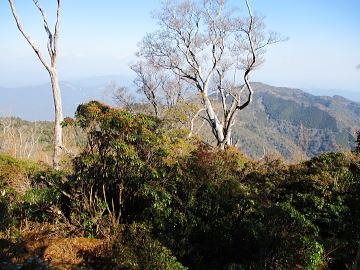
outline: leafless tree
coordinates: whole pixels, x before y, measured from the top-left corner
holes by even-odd
[[[40,137],[43,131],[42,127],[36,123],[32,124],[20,124],[16,118],[10,117],[0,119],[0,153],[9,154],[17,158],[25,158],[27,159],[34,158],[35,153],[39,150],[39,143]]]
[[[205,116],[219,147],[224,148],[231,143],[231,133],[237,112],[242,110],[252,102],[253,91],[249,79],[250,73],[264,61],[262,57],[266,46],[280,41],[279,35],[273,32],[265,33],[265,28],[262,17],[253,15],[248,0],[245,0],[247,15],[241,16],[240,11],[229,7],[227,0],[206,0],[200,1],[185,0],[181,1],[167,1],[163,3],[162,10],[154,16],[159,20],[160,30],[147,35],[141,42],[138,55],[150,63],[154,67],[172,72],[177,76],[188,83],[199,95],[202,105],[205,110]],[[220,101],[221,105],[220,113],[215,108],[215,103]]]
[[[193,129],[195,118],[197,118],[199,109],[197,105],[196,98],[186,82],[179,76],[167,70],[154,66],[148,61],[144,59],[130,66],[135,73],[136,77],[133,82],[139,95],[135,95],[128,87],[116,87],[116,85],[110,85],[109,88],[112,89],[112,96],[117,105],[122,108],[133,113],[142,112],[148,113],[164,120],[164,124],[171,128],[188,128]]]
[[[16,151],[13,151],[14,146],[16,149],[15,139],[16,135],[15,134],[14,123],[14,119],[10,117],[6,117],[6,118],[1,119],[0,124],[1,128],[0,145],[0,152],[3,153],[7,154],[11,154],[11,152],[16,154]]]
[[[137,103],[136,99],[129,89],[128,88],[128,87],[121,86],[119,87],[114,83],[110,85],[109,84],[108,88],[111,92],[110,91],[110,95],[115,103],[121,108],[126,110],[132,113],[136,113],[136,107]]]
[[[136,78],[134,81],[138,91],[145,96],[147,102],[152,106],[155,116],[159,117],[163,117],[165,112],[175,108],[179,105],[180,101],[185,99],[187,94],[187,87],[182,80],[180,76],[177,76],[173,73],[152,65],[152,64],[147,61],[140,61],[135,64],[131,65],[131,69],[136,73]]]
[[[138,91],[142,92],[153,108],[155,116],[159,117],[160,113],[160,107],[159,92],[158,94],[160,88],[164,88],[164,84],[166,83],[166,77],[160,70],[153,67],[142,62],[138,62],[137,64],[131,66],[131,69],[135,72],[137,76],[135,80],[134,79],[134,84],[138,87]]]
[[[53,31],[50,30],[46,14],[37,0],[33,0],[34,3],[41,15],[43,20],[45,30],[48,38],[47,43],[47,50],[50,58],[50,62],[44,57],[39,48],[25,30],[16,11],[14,0],[8,0],[11,8],[12,13],[18,28],[21,33],[30,45],[38,57],[40,61],[49,73],[51,81],[53,96],[55,111],[54,142],[53,168],[60,169],[60,156],[62,152],[63,145],[61,123],[63,119],[61,93],[58,77],[57,69],[58,49],[59,28],[61,11],[62,4],[62,0],[57,0],[57,11],[55,27]]]

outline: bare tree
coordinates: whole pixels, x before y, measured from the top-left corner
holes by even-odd
[[[185,99],[187,94],[187,88],[180,76],[177,76],[173,73],[152,65],[152,64],[147,61],[140,61],[135,64],[131,65],[131,69],[135,72],[137,77],[134,81],[138,91],[145,96],[147,102],[152,106],[155,116],[159,117],[163,117],[166,111],[176,108],[180,102],[180,101]]]
[[[38,123],[31,124],[27,123],[21,123],[17,118],[10,117],[0,119],[0,153],[9,154],[17,158],[25,158],[29,159],[35,157],[35,153],[39,151],[39,142],[43,129]]]
[[[146,60],[156,68],[171,71],[177,76],[188,83],[192,88],[198,92],[202,105],[205,110],[205,116],[219,147],[224,148],[231,143],[231,133],[237,112],[242,110],[252,102],[253,91],[249,79],[250,73],[264,61],[262,57],[266,46],[280,41],[279,37],[275,32],[266,33],[262,17],[253,15],[248,0],[245,0],[247,16],[243,17],[238,10],[230,8],[227,0],[206,0],[200,1],[184,0],[179,2],[171,1],[164,2],[162,9],[156,16],[160,26],[159,30],[146,36],[140,45],[138,55]],[[214,104],[220,101],[221,109],[217,111]]]
[[[110,94],[113,100],[119,107],[128,111],[132,113],[136,113],[136,108],[137,102],[133,94],[129,91],[128,87],[121,86],[119,87],[114,83],[107,88],[111,90]]]
[[[44,57],[39,48],[29,35],[27,33],[23,27],[15,7],[14,0],[8,0],[11,8],[12,13],[18,28],[21,33],[30,45],[38,57],[40,61],[49,73],[51,81],[53,96],[55,111],[54,140],[54,145],[53,166],[56,170],[60,168],[60,156],[63,148],[62,135],[61,123],[63,119],[61,93],[58,77],[57,69],[58,49],[59,28],[61,11],[62,0],[57,0],[57,11],[55,27],[53,31],[50,30],[47,17],[44,11],[37,0],[33,0],[42,17],[46,33],[48,38],[47,45],[47,50],[50,58],[50,62]]]
[[[149,65],[147,65],[143,62],[139,62],[131,66],[131,69],[136,73],[137,77],[134,81],[134,84],[138,87],[138,91],[142,92],[153,108],[155,116],[159,117],[160,113],[160,102],[158,94],[160,88],[164,88],[165,83],[167,78],[160,70]]]
[[[133,82],[139,95],[135,95],[128,87],[118,87],[113,84],[109,86],[113,99],[119,107],[133,113],[141,112],[151,114],[166,121],[162,122],[170,128],[186,128],[193,129],[195,120],[199,115],[196,111],[199,111],[198,104],[196,97],[187,84],[181,77],[167,70],[154,66],[145,59],[144,61],[139,61],[129,67],[136,73],[136,77]]]

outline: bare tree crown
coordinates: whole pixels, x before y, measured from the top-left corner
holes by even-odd
[[[230,144],[231,128],[235,120],[236,113],[249,105],[252,100],[253,93],[249,79],[250,73],[264,61],[263,57],[266,47],[281,40],[278,34],[274,32],[266,32],[262,17],[253,15],[248,0],[244,1],[247,15],[243,16],[239,9],[230,7],[227,0],[210,0],[196,1],[192,0],[174,1],[169,0],[164,2],[161,10],[153,15],[159,21],[159,28],[156,32],[146,35],[140,45],[138,56],[155,68],[169,71],[183,80],[199,93],[204,109],[206,119],[210,125],[218,144],[223,147]],[[214,109],[214,93],[220,98],[222,106],[220,113]]]
[[[15,5],[14,0],[8,0],[15,20],[18,28],[21,33],[25,38],[32,48],[37,55],[39,59],[44,66],[48,71],[51,69],[56,67],[57,62],[58,48],[59,30],[62,4],[62,0],[57,0],[57,12],[55,26],[53,31],[50,29],[47,16],[45,12],[38,1],[39,0],[33,0],[34,3],[41,15],[43,22],[44,29],[47,35],[48,39],[47,44],[47,48],[50,59],[50,63],[48,63],[38,47],[35,42],[30,36],[25,29],[22,24],[20,18],[17,13]]]

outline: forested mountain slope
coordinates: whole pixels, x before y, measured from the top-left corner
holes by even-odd
[[[234,139],[241,151],[245,152],[249,156],[253,158],[258,158],[265,154],[279,153],[287,159],[295,161],[306,157],[310,157],[326,151],[342,151],[350,149],[353,146],[355,133],[360,127],[360,104],[346,99],[340,96],[329,97],[325,96],[315,96],[304,92],[300,90],[281,87],[275,87],[259,83],[254,83],[254,98],[253,103],[240,113],[234,131]]]

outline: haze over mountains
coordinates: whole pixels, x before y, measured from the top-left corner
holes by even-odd
[[[277,153],[289,160],[294,161],[313,156],[326,151],[342,151],[351,149],[353,145],[355,132],[360,129],[360,103],[337,95],[332,97],[324,96],[316,96],[300,90],[282,87],[275,87],[260,83],[254,83],[254,98],[253,103],[239,114],[234,130],[234,138],[239,148],[250,157],[259,158],[265,154]],[[16,88],[0,88],[1,97],[0,102],[0,116],[16,116],[28,121],[47,120],[53,120],[53,105],[51,89],[49,84]],[[96,77],[89,79],[79,79],[61,83],[64,112],[64,116],[72,116],[79,104],[91,100],[100,100],[108,103],[112,103],[109,85],[113,84],[122,85],[130,85],[132,80],[127,77],[115,76],[108,76],[104,77]]]
[[[53,120],[53,102],[50,82],[39,85],[25,86],[10,88],[0,86],[0,116],[16,116],[28,121],[49,120]],[[130,86],[132,83],[132,78],[128,76],[116,75],[111,75],[107,76],[102,76],[86,78],[76,78],[61,82],[64,116],[72,116],[79,104],[91,100],[101,100],[105,102],[111,103],[112,99],[110,93],[109,86],[113,84],[120,86]],[[360,94],[354,91],[344,91],[332,89],[328,90],[324,89],[308,89],[304,91],[313,95],[326,96],[332,96],[341,95],[348,99],[356,102],[360,102]],[[289,89],[284,87],[284,90]]]
[[[39,85],[18,87],[14,88],[5,88],[0,86],[0,116],[15,116],[30,121],[46,120],[50,121],[54,119],[53,100],[50,83],[49,83]],[[128,77],[117,75],[109,76],[105,76],[80,79],[73,79],[70,81],[62,81],[61,83],[64,117],[69,116],[73,116],[78,105],[90,100],[101,100],[105,102],[112,102],[111,98],[108,94],[109,86],[114,83],[120,85],[128,85],[132,82]]]

